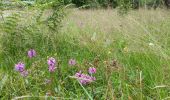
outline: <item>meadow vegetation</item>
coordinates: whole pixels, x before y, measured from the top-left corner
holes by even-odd
[[[64,8],[60,4],[55,2],[22,9],[6,10],[1,11],[3,17],[0,17],[0,88],[0,100],[6,100],[10,99],[17,100],[34,100],[69,99],[112,100],[168,100],[170,97],[170,73],[170,38],[169,36],[170,32],[169,28],[170,24],[170,14],[169,10],[165,9],[150,10],[141,8],[141,9],[129,11],[126,15],[121,16],[118,9],[87,9],[89,10],[73,8],[73,9]],[[78,75],[83,76],[89,80],[79,79]],[[21,63],[25,64],[24,68]]]

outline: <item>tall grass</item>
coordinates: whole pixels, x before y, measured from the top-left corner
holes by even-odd
[[[139,9],[139,11],[131,11],[128,15],[120,17],[116,10],[86,10],[68,9],[68,15],[62,23],[62,28],[56,36],[56,40],[42,42],[50,36],[53,36],[57,33],[49,32],[45,27],[36,28],[42,30],[32,30],[29,32],[20,33],[27,39],[29,43],[36,41],[32,47],[28,46],[24,46],[22,52],[18,52],[14,55],[7,54],[7,58],[2,59],[0,74],[0,98],[4,100],[14,98],[14,100],[19,98],[28,99],[58,99],[56,98],[65,99],[105,99],[112,100],[116,99],[127,100],[132,99],[136,100],[155,99],[165,99],[169,98],[169,82],[170,78],[169,73],[170,68],[169,59],[169,28],[170,22],[169,17],[170,13],[164,9],[152,10]],[[86,74],[89,67],[94,67],[98,70],[94,76],[96,77],[96,81],[87,85],[82,85],[75,79],[70,77],[80,70],[81,70]],[[23,61],[26,65],[26,67],[29,71],[29,75],[24,79],[20,74],[13,70],[14,64],[19,61]],[[47,67],[46,60],[51,56],[57,59],[58,63],[57,69],[55,73],[49,73]],[[37,57],[28,60],[26,53],[29,48],[33,48],[38,52]],[[77,65],[72,67],[68,65],[68,60],[72,58],[76,59]],[[20,22],[20,27],[25,21],[31,23],[30,19],[28,18]],[[46,84],[44,83],[46,79],[52,79],[52,83]],[[21,50],[21,47],[15,48],[13,49],[12,46],[8,46],[11,50]],[[1,52],[6,52],[2,47]],[[34,32],[39,35],[31,35]],[[24,16],[20,17],[24,19]],[[2,66],[5,70],[2,70]],[[39,25],[34,26],[39,27]]]

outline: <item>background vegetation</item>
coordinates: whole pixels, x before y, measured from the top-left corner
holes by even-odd
[[[42,0],[38,0],[34,4],[30,4],[19,1],[7,4],[1,1],[0,6],[0,64],[0,100],[6,100],[11,99],[15,100],[22,99],[34,100],[51,99],[75,99],[118,100],[142,100],[153,99],[157,100],[161,99],[165,100],[169,100],[170,84],[170,77],[169,73],[170,69],[170,42],[170,32],[169,28],[170,24],[170,12],[166,9],[157,8],[157,10],[140,8],[139,10],[131,10],[124,16],[120,16],[119,11],[131,9],[131,1],[118,0],[121,2],[114,1],[118,5],[124,5],[122,6],[118,6],[119,10],[115,9],[81,9],[65,9],[64,3],[67,1],[51,0],[46,1]],[[70,77],[80,70],[84,73],[88,74],[87,70],[90,67],[96,67],[97,73],[93,75],[96,77],[96,81],[86,85],[82,85],[75,79]],[[24,62],[29,73],[27,77],[22,77],[14,68],[15,64],[21,61]],[[48,71],[47,59],[50,57],[54,57],[57,61],[57,69],[53,74]],[[34,48],[38,55],[30,60],[27,55],[27,51]],[[75,66],[70,66],[67,62],[71,59],[75,59],[77,63]],[[108,2],[103,0],[102,3]],[[73,2],[79,2],[77,0]]]
[[[73,3],[74,4],[78,7],[82,7],[82,6],[86,8],[102,8],[100,7],[107,8],[115,8],[119,6],[129,6],[133,8],[144,7],[146,5],[150,7],[157,7],[163,4],[163,0],[64,0],[64,3],[67,4]]]

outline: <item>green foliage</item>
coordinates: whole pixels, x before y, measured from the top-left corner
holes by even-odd
[[[170,53],[170,40],[169,36],[170,31],[169,29],[170,23],[168,10],[146,10],[132,11],[129,16],[122,17],[118,16],[115,10],[82,10],[73,10],[72,14],[63,23],[61,22],[65,14],[63,11],[63,2],[61,1],[51,0],[48,2],[44,0],[37,0],[36,5],[23,7],[26,9],[11,9],[16,11],[8,16],[4,16],[4,20],[0,20],[0,54],[3,56],[0,56],[0,100],[22,99],[25,100],[64,99],[76,99],[80,100],[84,99],[105,100],[153,100],[164,100],[169,97],[170,83],[170,77],[169,73],[170,69],[169,57]],[[86,85],[82,85],[75,79],[71,77],[77,72],[81,70],[84,73],[88,74],[87,70],[89,67],[93,67],[97,68],[97,73],[93,74],[96,78],[96,81]],[[14,71],[14,65],[20,61],[24,62],[26,69],[29,73],[28,77],[22,77],[19,72]],[[48,72],[48,66],[46,60],[50,57],[54,57],[57,61],[57,70],[53,73]],[[133,6],[130,1],[122,0],[117,4],[123,6],[119,9],[124,10],[124,14]],[[31,48],[35,49],[37,53],[37,56],[33,58],[28,58],[26,53]],[[70,58],[76,59],[76,66],[70,66],[68,62]],[[60,31],[62,23],[63,24],[62,31]],[[2,16],[6,13],[4,9]],[[52,82],[47,83],[47,79]],[[161,16],[157,16],[158,12]]]
[[[150,7],[156,8],[163,4],[163,0],[64,0],[65,4],[73,3],[74,4],[78,7],[91,8],[96,8],[100,7],[105,8],[114,8],[119,7],[122,11],[123,12],[127,12],[127,9],[132,8],[136,9],[140,7],[148,6],[148,8],[152,8]]]
[[[2,46],[5,52],[6,50],[7,52],[7,54],[14,54],[15,56],[15,52],[14,50],[19,47],[22,43],[22,40],[19,40],[22,38],[19,32],[18,31],[17,27],[17,23],[19,20],[19,16],[18,14],[14,14],[9,17],[7,17],[5,23],[3,25],[3,29],[5,33],[3,35]]]
[[[102,7],[106,8],[107,7],[111,7],[115,8],[117,6],[117,2],[114,0],[72,0],[72,3],[76,5],[77,7],[86,6],[86,8],[95,8]]]
[[[64,13],[63,9],[64,7],[62,2],[61,1],[53,0],[54,1],[46,2],[37,2],[35,6],[29,7],[29,9],[25,8],[25,10],[30,10],[30,16],[25,16],[23,12],[21,11],[17,11],[19,12],[10,15],[4,18],[4,22],[3,20],[2,23],[3,27],[0,27],[0,30],[2,30],[2,39],[1,37],[3,51],[2,54],[3,55],[2,58],[5,58],[6,56],[10,56],[19,58],[23,56],[28,49],[33,48],[37,50],[43,51],[42,54],[47,52],[51,51],[55,52],[56,47],[57,46],[53,44],[56,43],[58,39],[57,40],[57,35],[59,31],[61,26],[61,22],[65,14]],[[44,18],[43,17],[44,14],[49,11],[51,12]]]
[[[72,3],[72,0],[64,0],[64,4],[66,5]]]
[[[106,7],[104,8],[109,7],[113,7],[113,8],[117,7],[118,4],[116,0],[98,0],[98,1],[101,6],[102,7]]]
[[[128,11],[129,10],[132,8],[132,2],[129,0],[120,0],[118,1],[119,9],[119,13],[122,14],[126,14]]]

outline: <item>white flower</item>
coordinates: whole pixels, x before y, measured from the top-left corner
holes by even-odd
[[[153,43],[149,43],[149,46],[154,46],[154,44]]]

